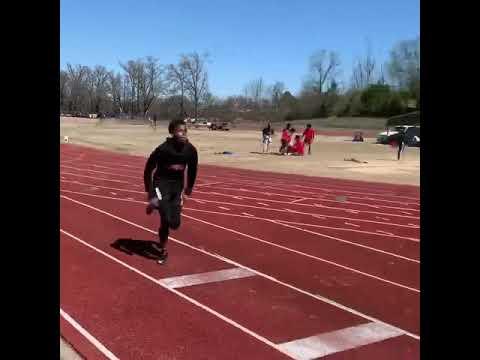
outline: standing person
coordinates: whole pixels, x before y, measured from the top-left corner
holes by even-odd
[[[291,125],[290,123],[287,123],[285,128],[282,130],[281,141],[281,145],[279,151],[280,153],[284,153],[287,150],[288,144],[290,140],[290,134],[289,132]]]
[[[315,130],[313,129],[311,124],[307,124],[306,128],[303,133],[304,141],[305,145],[308,145],[308,154],[311,155],[311,145],[315,136]]]
[[[172,136],[168,138],[151,153],[146,163],[144,173],[144,184],[149,203],[146,209],[147,214],[151,214],[154,209],[158,210],[161,218],[161,225],[158,231],[159,241],[157,248],[160,253],[160,257],[158,261],[161,264],[165,262],[168,256],[166,245],[169,234],[169,229],[175,230],[179,228],[181,220],[181,212],[183,204],[183,198],[184,194],[190,197],[195,181],[197,172],[198,160],[197,149],[188,141],[186,124],[182,119],[178,118],[171,121],[168,127],[168,131]],[[187,185],[184,184],[185,172],[187,172]],[[152,178],[152,173],[155,168],[155,171]]]
[[[263,146],[262,150],[265,154],[266,151],[268,154],[269,150],[269,146],[272,142],[272,130],[271,125],[269,122],[267,126],[262,131],[262,142]]]
[[[153,116],[153,125],[154,129],[156,129],[157,123],[157,116],[155,113]]]
[[[398,145],[397,161],[398,160],[400,160],[401,155],[404,151],[406,144],[405,132],[404,131],[400,131],[397,135],[396,138]]]

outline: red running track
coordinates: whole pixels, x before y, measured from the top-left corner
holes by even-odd
[[[321,190],[312,191],[311,196],[320,199],[329,208],[290,204],[295,213],[266,210],[289,198],[254,191],[247,196],[264,199],[234,198],[232,176],[244,178],[243,188],[256,182],[271,179],[270,185],[286,178],[273,174],[200,166],[198,192],[186,203],[181,230],[173,233],[169,248],[171,256],[167,264],[160,266],[143,254],[123,252],[111,246],[121,238],[130,243],[144,244],[155,239],[158,217],[145,215],[142,188],[142,167],[145,159],[69,145],[62,145],[62,173],[61,228],[72,236],[61,234],[61,307],[101,344],[118,358],[149,358],[208,359],[256,358],[261,359],[289,358],[356,359],[419,358],[419,251],[418,188],[304,177],[297,185],[300,190],[309,180]],[[251,272],[251,276],[171,289],[160,285],[157,280],[178,276],[223,271],[233,268]],[[85,336],[62,318],[61,325],[62,333],[75,348],[89,358],[106,358]],[[383,337],[360,343],[351,336],[345,338],[345,329],[362,329],[380,323]],[[291,344],[316,335],[315,344],[321,347],[316,357],[301,357],[306,354]],[[357,197],[356,204],[334,200],[337,195]],[[327,336],[337,340],[338,350],[325,345]],[[224,190],[208,184],[220,181]],[[394,328],[395,335],[384,335]],[[320,196],[333,192],[329,199]],[[413,215],[400,214],[403,209]]]

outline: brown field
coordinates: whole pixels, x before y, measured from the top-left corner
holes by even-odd
[[[312,147],[313,155],[304,157],[282,156],[271,154],[261,154],[260,131],[263,124],[255,124],[248,122],[244,125],[238,124],[230,131],[210,131],[206,129],[189,129],[190,141],[198,148],[200,164],[215,164],[221,166],[307,175],[402,184],[419,185],[420,173],[420,148],[407,148],[401,161],[396,161],[396,149],[386,145],[375,144],[375,134],[383,128],[382,120],[377,120],[371,129],[361,129],[356,123],[349,129],[346,125],[335,129],[329,125],[322,126],[321,122],[310,121],[319,133]],[[167,137],[166,122],[159,122],[156,131],[147,124],[134,125],[111,120],[101,122],[97,120],[70,118],[61,118],[60,125],[61,135],[60,142],[66,134],[70,143],[126,153],[146,156],[161,142]],[[355,143],[351,141],[354,130],[362,130],[367,137],[365,143]],[[280,132],[283,123],[276,123],[272,152],[278,151]],[[299,131],[307,121],[293,121],[293,124]],[[216,155],[215,152],[232,151],[234,155]],[[359,163],[344,160],[352,158],[368,163]]]

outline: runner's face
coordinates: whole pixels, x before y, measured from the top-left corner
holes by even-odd
[[[180,125],[175,128],[173,135],[176,140],[180,142],[185,143],[188,141],[187,134],[187,129],[185,125]]]

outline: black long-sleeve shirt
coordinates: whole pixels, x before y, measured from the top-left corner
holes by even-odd
[[[187,188],[193,189],[197,173],[198,161],[198,156],[196,148],[188,142],[181,145],[176,144],[174,138],[167,138],[167,140],[156,148],[151,154],[146,163],[144,173],[144,178],[145,192],[152,192],[152,171],[155,169],[153,177],[154,182],[161,179],[172,180],[177,180],[183,184],[185,169],[187,166]]]

